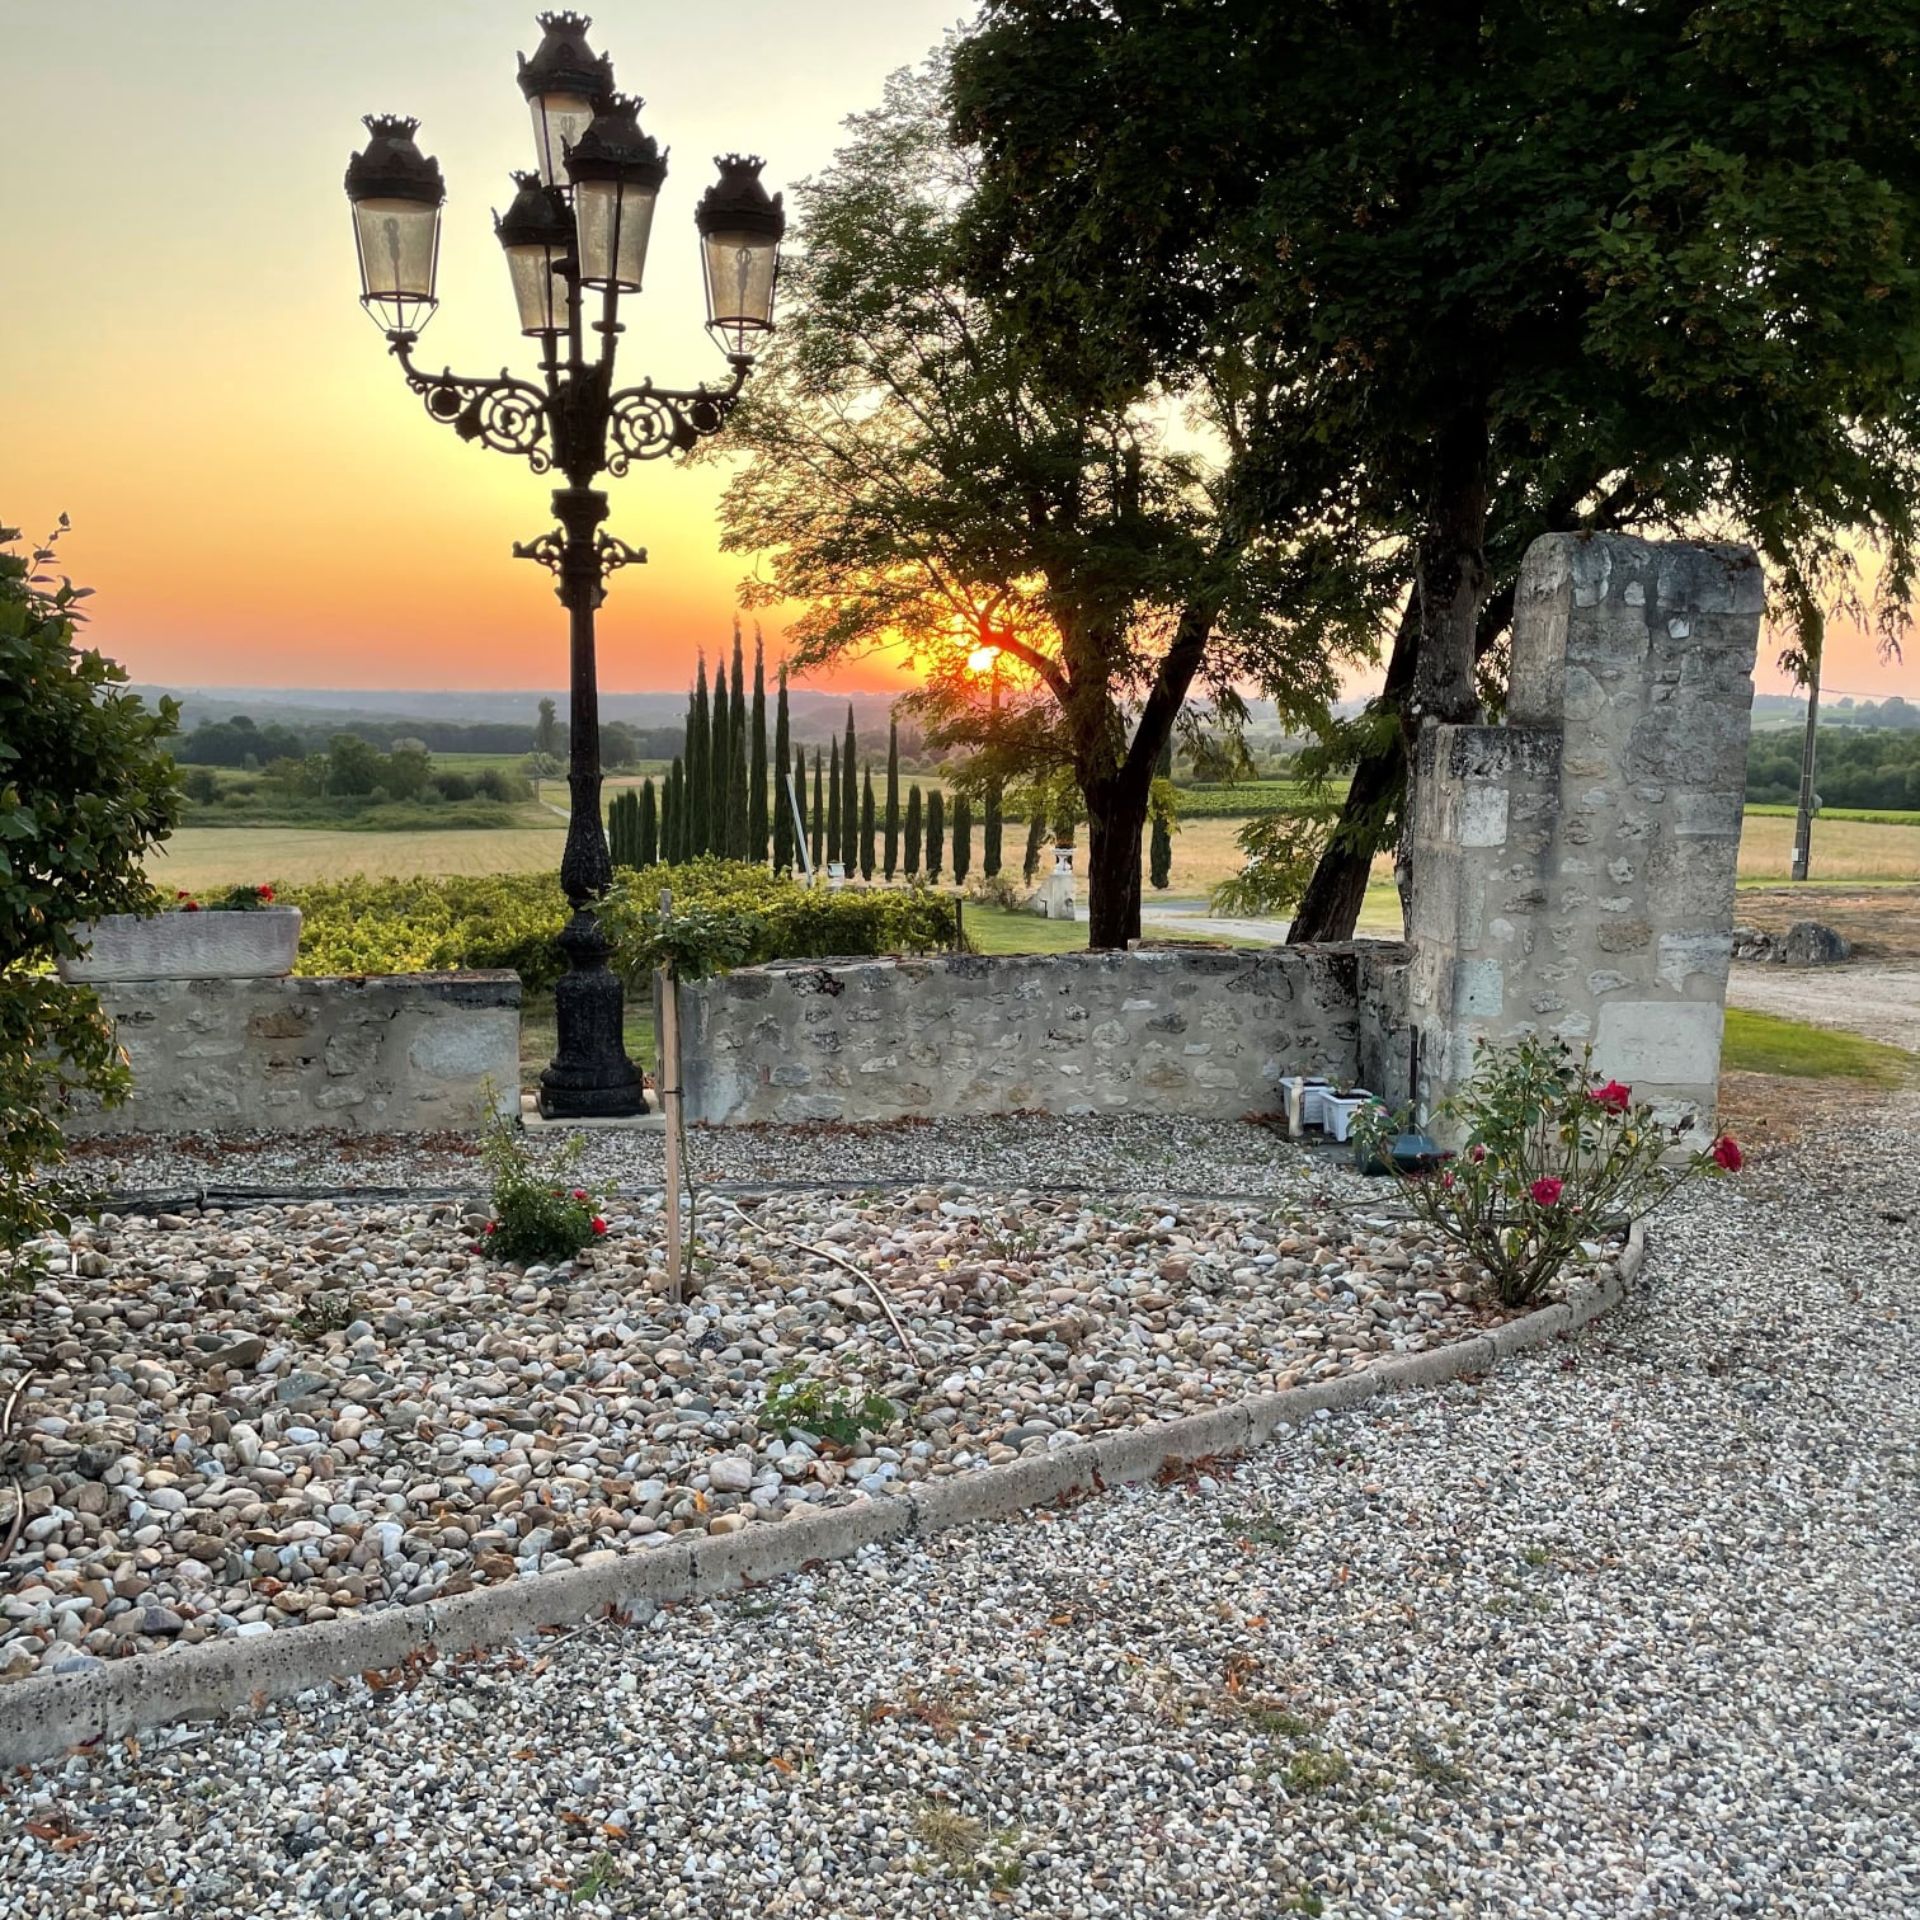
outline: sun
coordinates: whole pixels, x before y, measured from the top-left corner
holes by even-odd
[[[969,656],[966,664],[969,671],[975,674],[986,674],[994,668],[999,659],[1001,650],[997,646],[985,645],[974,650]]]

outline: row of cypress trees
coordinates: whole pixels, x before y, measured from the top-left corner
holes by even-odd
[[[800,865],[798,829],[816,872],[837,861],[848,874],[941,878],[947,864],[949,831],[943,794],[910,787],[902,819],[897,722],[891,723],[882,804],[877,803],[871,763],[857,769],[857,744],[851,704],[842,738],[813,751],[810,806],[806,747],[792,741],[785,665],[779,668],[771,743],[768,736],[763,643],[756,631],[751,698],[747,695],[742,637],[736,624],[730,670],[724,660],[711,693],[703,655],[688,708],[684,745],[658,790],[652,777],[614,799],[608,813],[610,851],[615,865],[636,868],[714,855],[792,871]],[[951,873],[963,884],[972,868],[973,808],[963,794],[954,799],[951,820]],[[982,870],[990,879],[1001,870],[1002,826],[998,791],[985,801]]]

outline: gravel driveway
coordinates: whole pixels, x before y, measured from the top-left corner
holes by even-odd
[[[1891,1920],[1920,1911],[1920,1339],[1920,1240],[1906,1167],[1920,1100],[1904,1096],[1861,1124],[1714,1188],[1658,1229],[1643,1297],[1584,1336],[1467,1383],[1331,1416],[1230,1471],[871,1554],[633,1630],[595,1626],[514,1659],[438,1668],[409,1690],[353,1687],[210,1727],[178,1729],[9,1777],[0,1788],[0,1885],[6,1914],[493,1916],[1073,1916],[1782,1915]]]
[[[1920,963],[1853,961],[1835,967],[1800,968],[1766,964],[1736,964],[1729,979],[1728,1000],[1734,1006],[1830,1028],[1842,1029],[1920,1053]]]

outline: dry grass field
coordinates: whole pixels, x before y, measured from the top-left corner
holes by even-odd
[[[563,822],[556,814],[552,826],[397,833],[281,828],[183,828],[150,867],[157,884],[195,890],[256,879],[299,883],[366,875],[407,877],[422,874],[533,871],[558,863]],[[1920,826],[1831,820],[1816,824],[1813,867],[1818,882],[1847,884],[1920,883]],[[1203,896],[1238,869],[1237,820],[1189,819],[1175,836],[1170,893],[1184,898]],[[1793,823],[1788,817],[1748,814],[1739,861],[1743,887],[1783,882],[1789,871]],[[1024,844],[1024,828],[1010,822],[1004,844],[1008,863],[1018,863]],[[1392,879],[1389,861],[1375,865],[1376,902]],[[977,828],[973,855],[977,871],[980,850]],[[1382,916],[1369,911],[1369,926]]]
[[[563,823],[556,818],[551,828],[474,829],[397,833],[279,828],[181,829],[149,864],[149,875],[158,886],[200,891],[224,884],[267,881],[300,884],[365,875],[383,877],[535,871],[558,866],[564,835]]]

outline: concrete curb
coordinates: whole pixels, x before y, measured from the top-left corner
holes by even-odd
[[[868,1499],[728,1535],[678,1536],[658,1549],[606,1553],[559,1572],[473,1590],[444,1602],[401,1607],[247,1638],[226,1638],[0,1687],[0,1764],[21,1764],[181,1718],[212,1715],[298,1693],[363,1672],[398,1669],[423,1653],[490,1648],[542,1627],[576,1623],[607,1611],[643,1616],[661,1606],[705,1598],[879,1544],[924,1535],[1152,1478],[1167,1469],[1246,1452],[1321,1412],[1357,1405],[1380,1393],[1484,1373],[1498,1362],[1583,1326],[1619,1301],[1645,1265],[1645,1232],[1635,1224],[1610,1280],[1471,1340],[1391,1360],[1334,1380],[1271,1394],[915,1487],[902,1496]]]

